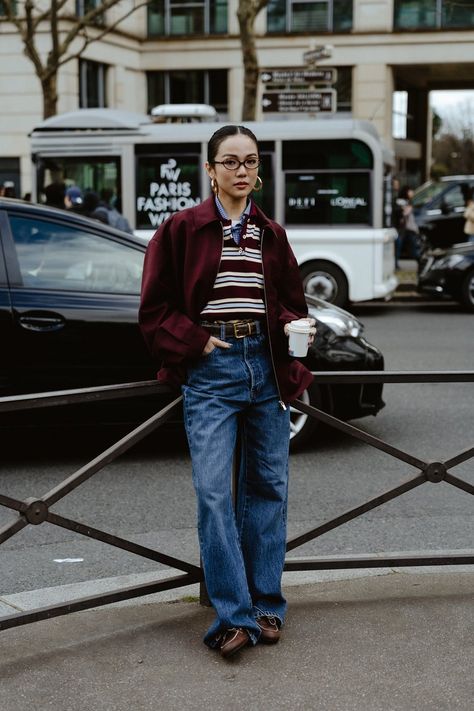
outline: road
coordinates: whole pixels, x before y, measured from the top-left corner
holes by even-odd
[[[192,562],[198,561],[194,499],[187,446],[183,435],[158,432],[70,494],[53,507],[56,512]],[[474,547],[473,497],[444,483],[428,484],[294,551],[290,555],[321,555],[423,550],[444,550]],[[417,471],[383,453],[330,430],[321,429],[314,444],[291,456],[289,515],[289,536],[300,534],[386,490],[413,475]],[[384,351],[387,370],[473,370],[474,317],[453,304],[366,304],[352,308],[366,326],[366,337]],[[473,445],[474,384],[385,385],[384,395],[387,405],[376,418],[358,420],[353,424],[419,457],[431,460],[446,459]],[[155,570],[157,564],[47,524],[28,527],[7,542],[0,549],[0,595],[98,578]],[[0,475],[0,493],[23,498],[42,495],[110,444],[117,433],[86,430],[0,433],[3,463]],[[456,468],[455,473],[474,483],[472,460]],[[15,517],[11,511],[0,509],[0,527]]]

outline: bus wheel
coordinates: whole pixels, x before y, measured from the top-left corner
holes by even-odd
[[[303,265],[300,269],[304,290],[308,294],[339,306],[343,306],[347,303],[348,297],[348,289],[346,277],[342,271],[332,263],[324,261],[314,261]]]

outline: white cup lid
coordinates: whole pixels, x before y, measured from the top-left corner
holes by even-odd
[[[301,333],[309,333],[311,327],[309,322],[305,319],[300,319],[292,321],[288,324],[289,329],[294,332]]]

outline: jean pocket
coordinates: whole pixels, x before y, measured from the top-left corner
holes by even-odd
[[[213,349],[213,350],[206,354],[202,354],[200,360],[207,360],[211,358],[215,353],[216,351],[220,350],[216,345]]]

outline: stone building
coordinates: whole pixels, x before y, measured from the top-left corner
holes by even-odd
[[[373,121],[384,140],[396,152],[399,173],[415,182],[424,179],[429,169],[430,138],[429,90],[473,88],[474,66],[474,0],[270,0],[256,22],[259,64],[262,70],[303,68],[303,54],[316,46],[332,45],[331,57],[317,66],[337,67],[337,114]],[[143,112],[160,103],[204,102],[215,106],[223,120],[240,121],[241,115],[243,80],[242,56],[236,12],[238,0],[153,0],[146,6],[140,7],[101,40],[89,46],[81,59],[76,59],[64,65],[59,72],[59,113],[86,107],[102,106]],[[14,179],[18,195],[30,189],[29,131],[42,119],[42,94],[32,64],[24,55],[17,29],[3,18],[0,0],[0,182]],[[133,8],[134,0],[124,0],[106,14],[106,23],[112,23]],[[65,9],[78,16],[99,0],[67,0]],[[401,128],[393,139],[393,92],[404,92],[397,120]],[[49,47],[49,23],[40,25],[39,46],[45,54]],[[330,116],[300,114],[300,119],[330,120]],[[262,111],[260,87],[258,120],[271,116]],[[23,3],[17,0],[17,12],[21,14]]]

